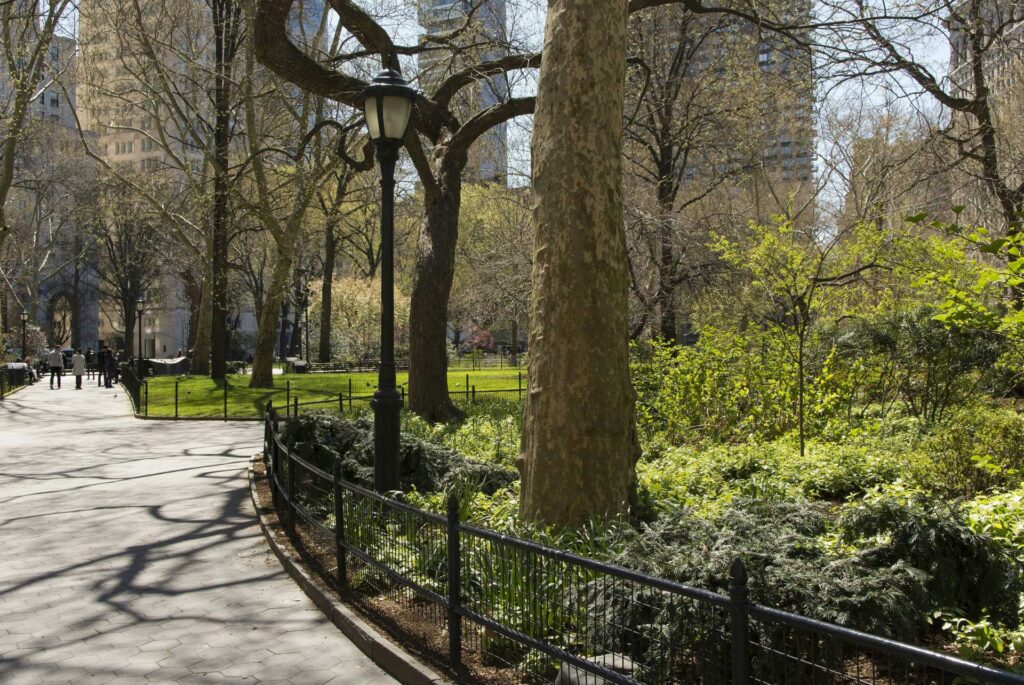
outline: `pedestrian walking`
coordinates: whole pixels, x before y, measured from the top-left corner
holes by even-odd
[[[105,388],[113,388],[112,381],[114,378],[116,370],[116,359],[113,350],[108,347],[104,349],[104,372]]]
[[[95,366],[97,374],[97,387],[102,387],[105,374],[105,359],[107,348],[104,343],[96,355],[96,364]]]
[[[85,352],[86,376],[87,379],[91,379],[96,369],[96,354],[90,345]]]
[[[76,349],[72,359],[72,372],[75,377],[77,390],[81,390],[83,377],[86,372],[86,359],[80,349]]]
[[[57,382],[57,389],[61,389],[61,380],[64,369],[64,356],[57,345],[48,353],[48,363],[50,374],[50,388],[53,389],[55,377]]]

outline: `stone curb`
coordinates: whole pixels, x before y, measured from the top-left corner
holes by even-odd
[[[266,519],[265,512],[274,510],[261,501],[256,486],[254,464],[261,456],[256,454],[251,458],[248,470],[250,493],[260,527],[267,543],[286,571],[302,590],[345,636],[375,663],[390,675],[404,685],[453,685],[451,681],[436,673],[420,661],[406,652],[334,597],[324,592],[310,576],[290,544],[283,544],[278,541]]]

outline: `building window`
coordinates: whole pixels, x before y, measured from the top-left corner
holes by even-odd
[[[59,96],[55,93],[51,93],[50,98],[50,106],[53,108],[58,108],[60,103]]]

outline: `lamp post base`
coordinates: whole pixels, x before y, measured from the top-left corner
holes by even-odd
[[[400,413],[404,403],[401,395],[396,388],[386,388],[377,390],[370,404],[374,412],[374,443],[375,447],[374,470],[374,487],[377,492],[383,493],[400,489],[400,470],[399,457],[400,435]]]

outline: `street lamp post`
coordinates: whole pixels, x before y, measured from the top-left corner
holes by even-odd
[[[28,356],[27,353],[27,323],[29,316],[27,310],[23,309],[20,315],[20,318],[22,326],[22,361],[26,360]]]
[[[395,169],[399,152],[411,115],[416,94],[395,70],[384,70],[377,75],[364,94],[364,114],[369,134],[375,145],[381,171],[382,204],[381,213],[381,359],[379,368],[378,387],[371,402],[374,413],[374,442],[375,446],[374,477],[375,488],[379,493],[399,489],[399,462],[400,416],[403,400],[397,388],[394,354],[394,244],[393,240]]]
[[[140,296],[136,303],[138,335],[137,360],[137,373],[140,378],[144,376],[144,365],[142,345],[142,317],[145,307],[144,297]]]

